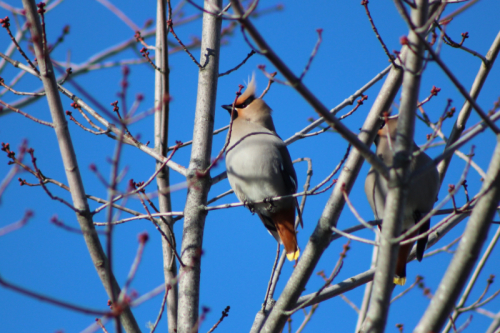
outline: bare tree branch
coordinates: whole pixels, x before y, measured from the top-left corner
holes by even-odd
[[[495,318],[488,328],[486,332],[487,333],[496,333],[500,327],[500,312],[498,312],[495,316]]]
[[[197,331],[199,304],[200,272],[204,226],[207,213],[204,208],[207,202],[207,197],[211,184],[209,175],[203,175],[203,171],[210,165],[210,157],[212,146],[212,134],[214,126],[215,105],[219,70],[221,19],[204,11],[203,18],[201,55],[202,61],[206,66],[199,70],[197,99],[192,150],[190,164],[186,174],[189,187],[185,208],[184,225],[181,252],[182,259],[186,266],[179,271],[183,276],[179,284],[178,333],[187,333],[193,330]],[[212,4],[220,8],[222,4],[222,0],[210,0],[204,2],[205,10],[210,11]]]
[[[331,242],[331,226],[336,226],[342,210],[345,204],[343,193],[340,185],[336,185],[328,201],[317,225],[305,249],[299,262],[280,297],[270,314],[262,329],[263,332],[275,332],[285,325],[287,317],[282,312],[293,307],[298,299],[322,254]],[[402,70],[392,68],[376,99],[359,135],[364,144],[371,144],[380,125],[380,114],[389,109],[398,91],[402,81]],[[364,160],[360,152],[356,149],[352,150],[338,179],[337,184],[346,184],[345,191],[349,193],[360,170]]]
[[[475,269],[473,274],[462,296],[457,304],[456,303],[455,309],[450,317],[450,319],[442,333],[447,333],[451,328],[452,322],[456,322],[456,318],[457,319],[461,309],[463,308],[473,287],[478,279],[479,275],[487,260],[490,256],[493,249],[497,242],[500,237],[500,228],[499,226],[482,257]]]
[[[336,118],[331,115],[329,111],[304,84],[283,62],[274,52],[262,37],[248,18],[248,15],[244,14],[241,4],[238,0],[230,0],[235,13],[239,16],[238,20],[244,29],[246,29],[260,48],[262,53],[266,56],[288,81],[302,96],[313,108],[318,114],[324,118],[331,127],[337,131],[350,143],[358,150],[360,151],[365,159],[386,178],[388,177],[388,171],[385,165],[365,144],[360,141],[356,135],[352,132]]]
[[[169,67],[167,13],[168,11],[169,19],[172,19],[172,10],[170,4],[170,0],[157,0],[156,35],[156,42],[155,57],[156,65],[160,70],[155,72],[155,108],[158,112],[155,112],[155,148],[161,155],[166,157],[168,152],[169,114],[169,97],[170,93],[169,80]],[[176,283],[172,283],[175,279],[177,275],[177,268],[174,251],[177,249],[171,249],[171,244],[176,245],[175,237],[172,232],[174,223],[172,216],[165,216],[158,225],[165,236],[169,238],[162,237],[163,267],[165,283],[170,288],[166,297],[168,332],[173,333],[177,331],[178,287]],[[165,167],[162,162],[156,161],[156,169],[161,169],[156,178],[159,194],[159,209],[161,213],[172,212],[171,195],[169,190],[170,184],[169,168]]]
[[[26,11],[27,18],[30,23],[31,34],[34,41],[33,45],[36,53],[40,70],[40,76],[46,92],[47,99],[53,122],[56,135],[58,139],[59,146],[74,206],[80,213],[76,213],[76,218],[83,232],[83,236],[86,243],[94,265],[110,299],[113,294],[118,295],[120,288],[114,277],[108,275],[108,260],[105,255],[101,244],[94,227],[84,189],[83,184],[71,138],[68,129],[67,123],[58,90],[57,84],[51,62],[48,54],[42,45],[42,30],[34,0],[23,0],[23,5]],[[140,332],[140,330],[130,308],[126,308],[120,316],[120,319],[127,332]]]
[[[322,290],[319,294],[315,293],[310,294],[300,297],[297,301],[293,306],[295,308],[299,307],[306,303],[306,301],[308,305],[313,305],[334,297],[344,293],[355,288],[364,284],[372,280],[375,273],[375,269],[371,269],[367,271],[352,277],[337,284],[329,286]]]
[[[441,330],[454,306],[460,292],[464,286],[471,271],[478,257],[500,200],[500,136],[497,135],[497,144],[487,173],[487,177],[483,183],[481,190],[486,192],[479,200],[473,211],[457,250],[429,306],[421,319],[414,332],[419,333],[432,331],[436,332]]]
[[[423,63],[423,44],[415,32],[410,30],[408,40],[412,50],[408,52],[405,64],[405,71],[403,81],[402,99],[400,109],[397,128],[394,165],[390,172],[389,189],[386,199],[386,207],[384,211],[384,226],[381,234],[376,269],[368,311],[361,332],[366,333],[384,332],[393,288],[393,280],[399,244],[392,241],[392,239],[398,237],[401,232],[404,207],[409,188],[410,181],[409,164],[404,162],[409,160],[413,147],[416,108],[418,103],[420,83],[420,73]],[[418,27],[423,26],[427,20],[428,6],[427,0],[417,0],[415,9],[411,10],[411,21]]]
[[[472,99],[476,100],[497,57],[500,50],[500,30],[486,55],[487,63],[481,62],[480,68],[477,74],[469,93]],[[457,118],[447,142],[446,147],[447,148],[452,144],[459,139],[465,129],[466,124],[473,106],[466,100]],[[450,156],[439,163],[438,168],[441,182],[443,181],[448,167],[451,161],[452,156]]]

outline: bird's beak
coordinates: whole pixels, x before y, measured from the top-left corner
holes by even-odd
[[[227,104],[229,105],[222,105],[222,108],[226,110],[230,113],[232,112],[232,104]]]

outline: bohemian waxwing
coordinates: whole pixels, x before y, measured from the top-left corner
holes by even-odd
[[[297,178],[288,149],[282,140],[276,133],[271,115],[272,109],[261,99],[255,97],[255,80],[253,76],[245,91],[235,102],[235,109],[231,135],[226,154],[226,166],[229,183],[240,201],[249,207],[251,211],[256,212],[270,233],[278,242],[284,244],[288,260],[296,260],[300,253],[297,243],[295,227],[295,198],[288,198],[281,200],[253,204],[253,202],[260,201],[277,196],[293,195],[297,191]],[[222,107],[231,113],[232,105],[225,105]]]
[[[431,167],[411,181],[405,206],[402,229],[402,233],[408,230],[421,220],[421,218],[431,211],[436,200],[440,184],[438,171],[435,167]],[[365,182],[365,192],[376,219],[384,219],[385,198],[388,192],[388,181],[378,173],[375,169],[371,168]],[[388,167],[392,167],[393,161],[393,157],[396,138],[397,116],[390,118],[386,124],[378,131],[378,135],[375,140],[376,148],[376,153]],[[414,244],[414,243],[400,246],[397,260],[394,281],[395,284],[404,285],[406,281],[406,265],[408,256]],[[413,157],[410,167],[410,173],[421,168],[431,162],[431,158],[423,152]],[[424,237],[417,241],[417,259],[421,261],[425,250],[428,238]],[[410,235],[406,239],[412,238],[429,230],[430,224],[428,220],[420,229]],[[413,151],[418,151],[418,146],[414,143]],[[389,145],[387,138],[390,134],[391,145]]]

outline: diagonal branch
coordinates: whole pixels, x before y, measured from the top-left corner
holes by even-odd
[[[499,53],[500,49],[500,33],[499,31],[486,56],[487,64],[482,62],[469,94],[473,100],[476,100]],[[447,148],[459,139],[465,129],[466,124],[471,112],[472,106],[467,100],[463,106],[458,116],[448,140],[446,147]],[[446,173],[448,167],[451,161],[452,155],[442,161],[438,166],[441,182],[442,182]]]
[[[427,50],[434,60],[441,68],[463,96],[471,105],[481,118],[495,134],[500,134],[500,129],[492,122],[488,116],[476,102],[469,94],[454,75],[444,63],[436,53],[425,39],[421,35],[416,34]],[[487,65],[490,66],[490,64]]]
[[[343,138],[353,145],[374,168],[378,171],[386,178],[388,178],[388,170],[384,163],[373,153],[367,145],[360,141],[358,137],[352,132],[335,117],[331,115],[329,111],[304,84],[275,53],[260,34],[244,12],[239,0],[230,0],[235,13],[239,16],[238,20],[251,36],[267,59],[273,64],[294,88],[313,108],[320,116],[324,118],[330,126],[341,134]]]
[[[298,264],[276,304],[272,310],[262,328],[262,332],[273,332],[278,331],[286,324],[287,316],[282,312],[294,307],[301,293],[312,274],[321,256],[330,243],[332,237],[331,226],[336,226],[341,212],[345,204],[344,197],[340,186],[336,186],[333,191],[314,231],[306,247]],[[377,97],[359,135],[360,140],[366,145],[371,144],[380,126],[380,114],[390,108],[402,81],[402,70],[392,68]],[[336,184],[346,184],[345,191],[349,193],[360,170],[364,160],[359,150],[352,149]]]
[[[89,232],[95,230],[89,209],[81,176],[76,158],[76,155],[68,129],[52,65],[48,54],[44,54],[43,48],[40,42],[42,33],[39,19],[35,2],[32,0],[23,0],[23,5],[26,11],[27,20],[30,24],[31,35],[34,41],[39,41],[33,43],[40,70],[40,78],[44,86],[51,115],[53,120],[54,128],[57,137],[62,158],[74,206],[80,213],[76,213],[76,218],[83,232],[83,235],[94,265],[109,297],[114,294],[118,294],[120,288],[114,277],[108,275],[107,266],[108,259],[106,257],[99,239],[96,232]],[[130,309],[126,307],[120,316],[120,319],[127,332],[141,332]]]
[[[479,276],[479,275],[487,260],[490,256],[493,249],[500,237],[500,226],[495,233],[481,259],[476,267],[472,276],[461,298],[457,304],[455,309],[450,317],[450,319],[442,333],[447,333],[450,331],[452,322],[455,322],[459,315],[459,310],[462,310],[469,295]],[[478,307],[480,305],[475,305]]]
[[[499,201],[500,201],[500,136],[497,135],[497,144],[487,173],[487,177],[483,183],[481,191],[486,193],[479,200],[473,211],[457,250],[429,306],[414,331],[415,333],[431,332],[439,332],[448,319],[449,314],[452,310],[459,295],[466,282],[468,277],[471,272],[478,257],[485,240]]]
[[[121,129],[117,128],[114,124],[109,122],[86,103],[80,98],[64,87],[58,84],[58,90],[68,97],[80,107],[85,110],[103,125],[118,137],[122,136]],[[131,145],[146,153],[159,161],[163,162],[167,161],[167,159],[156,152],[155,149],[151,148],[146,145],[139,142],[132,137],[124,136],[124,143]],[[32,69],[0,53],[0,56],[15,66],[35,76],[39,77]],[[186,173],[186,169],[182,166],[169,159],[166,165],[173,170],[178,172],[184,176]]]

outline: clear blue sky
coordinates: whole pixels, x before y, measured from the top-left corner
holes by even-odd
[[[304,82],[328,108],[332,108],[346,99],[389,64],[369,24],[363,7],[356,1],[324,1],[305,2],[287,1],[283,10],[264,15],[253,21],[281,58],[298,74],[302,71],[317,40],[316,28],[323,28],[323,42]],[[107,297],[91,262],[81,235],[69,233],[48,222],[55,214],[68,225],[77,227],[74,212],[47,197],[41,188],[21,187],[14,180],[3,196],[0,205],[0,227],[18,220],[28,208],[36,214],[25,227],[0,239],[0,276],[29,289],[73,303],[97,309],[106,309]],[[249,329],[263,301],[275,254],[276,242],[266,232],[257,216],[251,215],[245,207],[210,212],[206,221],[200,304],[211,309],[200,329],[204,333],[219,319],[221,311],[229,305],[231,310],[216,332],[243,332]],[[65,25],[70,25],[70,33],[52,55],[54,59],[80,64],[99,52],[132,37],[134,32],[108,10],[95,1],[65,1],[47,16],[48,41],[55,41]],[[78,332],[93,323],[94,317],[59,308],[0,288],[0,326],[4,332]],[[151,236],[132,287],[141,295],[164,282],[160,238],[150,221],[137,221],[116,227],[114,237],[114,272],[122,285],[137,251],[137,234],[146,230]],[[185,53],[171,55],[171,110],[170,143],[191,140],[196,99],[198,69]],[[35,151],[39,167],[46,176],[66,182],[54,132],[17,114],[11,114],[0,119],[0,142],[9,142],[14,149],[26,138]],[[462,32],[468,31],[467,47],[485,54],[500,28],[498,0],[482,0],[447,26],[447,33],[458,42]],[[93,162],[106,178],[110,171],[108,160],[113,154],[115,142],[105,137],[97,137],[69,123],[87,193],[106,199],[106,188],[87,167]],[[316,117],[315,112],[290,87],[274,84],[265,99],[273,109],[277,132],[286,139],[307,125],[309,117]],[[345,153],[346,143],[336,133],[326,134],[297,142],[289,148],[292,158],[309,157],[313,160],[314,175],[311,184],[316,185],[331,171]],[[353,332],[358,315],[338,297],[321,304],[305,332]],[[422,80],[421,99],[427,97],[433,85],[443,90],[426,105],[426,112],[436,121],[450,98],[458,111],[464,102],[457,90],[432,62]],[[373,18],[390,51],[400,49],[399,38],[408,33],[392,2],[371,1],[370,7]],[[118,99],[121,68],[115,67],[80,76],[75,80],[105,106]],[[231,103],[238,88],[255,70],[260,93],[268,81],[256,67],[265,63],[269,72],[275,70],[263,57],[255,55],[236,72],[219,80],[217,105]],[[414,289],[391,308],[386,332],[396,332],[395,323],[403,323],[407,333],[415,326],[429,302],[420,289]],[[443,253],[408,265],[408,285],[418,273],[424,277],[426,286],[435,291],[451,258],[450,254]],[[470,88],[481,61],[467,53],[442,45],[442,57],[465,87]],[[132,103],[137,93],[145,94],[140,110],[151,108],[153,101],[154,71],[146,65],[131,66],[128,105]],[[129,168],[120,189],[125,189],[128,179],[145,180],[154,172],[154,159],[132,147],[125,147],[121,166]],[[334,283],[367,270],[371,260],[371,246],[352,242],[343,267]],[[250,50],[237,28],[221,49],[220,71],[226,71],[240,62]],[[304,249],[331,191],[322,195],[308,198],[304,216],[304,229],[298,233],[299,246]],[[155,18],[155,0],[113,2],[138,25]],[[499,96],[500,64],[496,63],[478,100],[483,109],[490,110]],[[357,210],[367,220],[373,219],[363,191],[364,176],[369,168],[365,164],[351,195]],[[160,296],[133,310],[142,330],[147,333],[146,323],[155,321],[161,301]],[[484,134],[476,142],[476,163],[486,171],[495,141],[493,134]],[[500,250],[495,249],[469,299],[473,302],[481,293],[489,274],[499,274]],[[357,133],[380,88],[381,82],[367,92],[368,100],[345,124]],[[335,265],[345,239],[331,244],[316,268],[329,274]],[[153,141],[153,118],[149,117],[130,127],[133,134],[141,133],[141,141]],[[446,197],[447,185],[458,181],[465,163],[454,156],[454,165],[446,177],[440,198]],[[183,42],[201,35],[201,20],[176,29]],[[47,104],[43,101],[24,108],[26,112],[41,119],[50,120]],[[491,321],[484,316],[475,312],[467,332],[483,332]],[[343,229],[358,224],[352,213],[345,209],[337,226]],[[225,109],[216,108],[215,128],[223,127],[230,121]],[[182,210],[186,196],[185,189],[172,195],[174,211]],[[39,87],[39,83],[27,76],[19,83],[18,90],[25,91]],[[471,169],[468,179],[470,193],[478,193],[479,175]],[[430,131],[423,123],[417,123],[416,142],[421,145]],[[185,167],[189,164],[190,148],[184,148],[173,159]],[[314,292],[323,285],[321,277],[313,275],[304,293]],[[292,265],[287,262],[281,276],[276,297],[292,272]],[[364,287],[345,294],[351,301],[360,306]],[[211,188],[210,198],[229,189],[229,183],[225,180]],[[444,245],[459,236],[465,225],[465,220],[439,244]],[[139,59],[138,53],[128,50],[107,60]],[[216,156],[224,144],[225,133],[214,138],[212,155]],[[305,180],[306,164],[296,164],[300,190]],[[7,157],[0,153],[0,179],[8,172]],[[8,82],[18,73],[8,66],[0,75]],[[0,48],[3,53],[9,44],[9,37],[0,30]],[[495,314],[500,310],[500,299],[484,307]],[[300,312],[292,317],[294,332],[302,321],[304,315]],[[50,186],[53,193],[69,200],[71,196],[63,190]],[[178,245],[182,239],[182,220],[175,225]],[[171,182],[176,185],[185,179],[171,171]],[[0,99],[11,102],[19,99],[9,92]],[[186,16],[198,13],[195,8],[185,5]],[[128,203],[134,209],[142,211],[140,203],[133,200]],[[449,119],[443,127],[444,133],[449,134],[452,123]],[[275,1],[260,2],[261,8],[279,4]],[[218,203],[237,202],[233,194]],[[211,174],[215,175],[225,170],[222,162]],[[428,153],[435,156],[443,150],[441,145]],[[69,111],[71,101],[63,97],[63,106]],[[34,178],[25,173],[19,176],[32,183]],[[95,216],[95,222],[104,222],[105,214]],[[166,331],[165,315],[158,330]],[[461,191],[457,198],[459,204],[466,202]],[[360,236],[372,238],[372,232],[360,232]],[[468,124],[479,122],[474,113]],[[467,314],[459,318],[458,326],[468,318]],[[20,6],[20,2],[9,0],[9,5]],[[0,18],[9,14],[1,7]],[[199,59],[200,50],[192,52]],[[461,150],[468,153],[470,144]],[[91,209],[99,205],[90,201]],[[496,282],[491,290],[500,288]],[[16,52],[14,59],[22,60]]]

